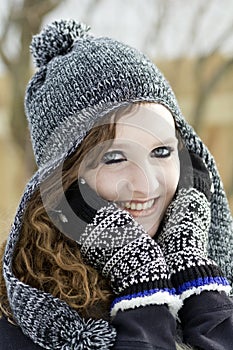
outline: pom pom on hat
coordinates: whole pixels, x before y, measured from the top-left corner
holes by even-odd
[[[70,51],[74,43],[78,38],[82,38],[87,36],[87,33],[91,28],[85,24],[77,22],[73,20],[60,20],[53,22],[49,25],[44,28],[40,34],[34,36],[31,43],[30,48],[34,61],[35,65],[39,68],[45,65],[53,58],[59,55],[63,55]]]
[[[188,151],[193,152],[201,157],[213,176],[214,193],[211,198],[212,215],[209,233],[209,256],[217,262],[231,281],[233,268],[232,257],[232,218],[222,184],[212,156],[193,130],[183,118],[175,97],[169,84],[155,65],[141,53],[125,44],[110,38],[97,38],[86,34],[89,28],[83,24],[63,20],[52,23],[33,39],[31,49],[35,62],[41,69],[35,73],[28,85],[25,98],[25,110],[29,125],[33,147],[37,163],[40,168],[27,186],[15,219],[5,252],[4,263],[4,274],[10,303],[19,316],[20,326],[23,320],[34,319],[20,316],[18,305],[24,306],[28,300],[27,295],[37,294],[33,298],[33,310],[39,310],[34,307],[36,296],[40,307],[49,297],[41,298],[40,291],[18,281],[12,271],[12,261],[16,244],[19,238],[21,230],[21,223],[26,205],[45,178],[58,168],[65,158],[74,152],[87,133],[97,121],[113,109],[129,103],[140,102],[152,102],[161,103],[171,111]],[[83,343],[77,345],[86,348],[107,348],[111,347],[107,333],[106,338],[101,335],[100,340],[105,339],[104,343]],[[53,298],[50,304],[58,310],[57,302],[59,299]],[[34,321],[35,329],[38,336],[38,328]],[[87,332],[83,333],[84,338],[90,330],[88,326]],[[112,340],[114,334],[108,332]],[[21,310],[25,314],[25,307]],[[61,308],[63,315],[65,309]]]
[[[115,108],[134,102],[145,101],[163,103],[175,115],[179,115],[179,108],[174,95],[168,83],[155,65],[141,52],[123,43],[109,37],[97,37],[86,33],[90,28],[86,25],[74,20],[66,20],[62,19],[49,24],[37,35],[33,37],[31,45],[31,52],[38,70],[32,78],[27,87],[25,98],[25,110],[29,125],[33,148],[38,166],[44,166],[48,162],[54,162],[70,149],[76,142],[80,142],[95,123],[103,116]]]

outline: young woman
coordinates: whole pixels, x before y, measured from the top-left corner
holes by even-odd
[[[7,243],[3,251],[0,291],[1,318],[0,323],[0,349],[159,349],[173,349],[184,347],[177,342],[183,342],[199,349],[231,349],[233,344],[233,305],[229,296],[232,277],[232,220],[226,199],[214,161],[208,150],[182,116],[171,88],[157,67],[140,52],[124,44],[109,38],[95,38],[87,33],[87,27],[74,21],[60,21],[53,23],[33,38],[31,48],[38,70],[32,78],[26,91],[25,106],[38,170],[26,187]]]

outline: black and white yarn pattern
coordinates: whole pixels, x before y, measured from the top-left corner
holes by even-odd
[[[112,316],[120,309],[125,309],[148,304],[169,304],[174,314],[182,306],[175,294],[175,290],[171,285],[169,272],[160,248],[156,242],[143,230],[142,226],[137,223],[128,212],[117,208],[115,205],[111,204],[99,210],[94,218],[92,223],[88,224],[85,231],[80,240],[81,248],[81,252],[88,262],[98,270],[106,277],[110,279],[113,290],[117,295],[121,294],[122,296],[116,299],[112,308]]]
[[[53,297],[49,294],[38,291],[37,289],[29,288],[23,284],[17,285],[17,293],[13,293],[12,298],[12,303],[14,303],[14,309],[17,309],[16,313],[16,320],[20,326],[24,334],[31,338],[37,344],[41,346],[45,349],[54,350],[64,350],[109,349],[113,346],[116,335],[116,331],[111,327],[107,321],[101,320],[94,320],[90,319],[86,321],[80,317],[76,311],[72,309],[64,302],[59,299]]]
[[[193,152],[201,157],[212,176],[213,186],[213,192],[211,200],[211,221],[208,240],[208,254],[221,268],[233,285],[233,259],[232,255],[233,247],[233,226],[232,217],[217,167],[211,154],[191,126],[187,123],[180,110],[174,94],[169,84],[157,67],[145,56],[129,46],[109,38],[95,38],[83,33],[83,26],[71,24],[71,28],[67,20],[61,20],[56,30],[60,31],[65,28],[66,42],[61,45],[59,37],[63,37],[63,33],[58,34],[57,40],[54,27],[51,34],[49,28],[43,32],[42,47],[38,37],[31,48],[35,59],[40,67],[31,80],[27,88],[25,103],[25,107],[35,155],[39,169],[27,185],[14,220],[7,244],[4,259],[4,276],[12,309],[20,327],[22,318],[16,316],[19,310],[17,305],[29,303],[27,325],[29,330],[32,321],[39,326],[41,319],[35,311],[35,305],[42,305],[46,295],[23,284],[14,276],[12,269],[12,261],[16,244],[19,238],[24,212],[28,202],[39,187],[42,181],[61,165],[79,146],[85,136],[93,126],[97,122],[108,112],[125,104],[137,102],[153,102],[160,103],[169,109],[175,120],[177,128],[188,150]],[[105,345],[101,345],[100,349],[110,349],[114,340],[113,330],[104,326],[108,334]],[[98,334],[99,342],[104,342],[102,335],[103,328]],[[40,51],[46,41],[46,55]],[[33,342],[40,343],[40,339],[35,339],[32,331]],[[46,348],[51,349],[53,343],[48,343]],[[49,63],[45,63],[47,55],[51,59]],[[52,35],[52,42],[49,50],[49,39]],[[62,54],[56,51],[56,47],[60,50],[62,45]],[[50,308],[48,304],[47,316],[50,316]],[[83,344],[81,339],[78,345],[82,349]],[[37,56],[42,54],[42,60]],[[25,293],[20,289],[24,287]],[[39,303],[35,303],[38,297]],[[80,29],[80,39],[78,36]],[[75,36],[73,32],[75,27]],[[69,45],[65,48],[67,42]]]
[[[98,211],[92,223],[87,225],[84,235],[81,236],[81,252],[91,265],[100,271],[106,277],[110,278],[114,292],[118,294],[135,284],[152,282],[163,278],[166,286],[169,275],[165,261],[158,245],[147,235],[143,229],[131,216],[128,212],[117,209],[113,204]]]
[[[213,190],[211,201],[211,222],[208,249],[210,255],[221,268],[233,284],[233,222],[232,217],[220,177],[213,157],[194,130],[186,121],[181,112],[175,96],[168,82],[160,71],[144,54],[125,44],[110,38],[97,38],[88,34],[88,27],[78,22],[67,20],[60,20],[48,26],[32,41],[31,50],[36,61],[41,50],[45,51],[47,55],[42,55],[43,64],[39,63],[39,69],[28,84],[25,100],[25,108],[32,140],[33,147],[38,166],[48,168],[57,162],[61,162],[75,150],[93,125],[107,113],[125,104],[137,102],[153,102],[160,103],[169,109],[175,120],[177,128],[188,150],[200,156],[212,176]],[[60,51],[62,45],[62,55]]]
[[[199,293],[203,290],[217,290],[229,293],[231,289],[227,280],[220,269],[214,261],[208,258],[208,253],[207,248],[211,214],[209,203],[205,195],[196,189],[192,188],[187,189],[181,188],[167,210],[162,228],[157,240],[158,244],[160,245],[169,268],[172,275],[172,281],[179,295],[184,299],[194,293]]]
[[[43,348],[51,350],[82,350],[91,349],[100,350],[104,349],[107,350],[111,349],[115,341],[116,335],[116,330],[107,321],[101,320],[84,320],[76,311],[72,309],[63,301],[48,294],[23,283],[14,276],[11,263],[15,245],[21,228],[23,214],[27,204],[34,192],[38,187],[41,178],[38,171],[28,184],[19,206],[15,220],[12,226],[11,232],[4,257],[4,276],[8,292],[8,296],[10,304],[15,320],[24,334],[31,338],[33,342],[39,345]]]

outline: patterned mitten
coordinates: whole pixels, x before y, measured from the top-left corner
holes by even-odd
[[[193,173],[194,177],[192,183],[194,187],[186,188],[180,188],[176,194],[174,199],[169,206],[166,212],[163,224],[159,235],[157,241],[162,250],[171,274],[171,279],[177,293],[183,300],[193,294],[198,294],[204,290],[216,290],[230,292],[230,287],[228,282],[215,262],[208,258],[207,246],[208,242],[208,233],[210,225],[211,214],[210,209],[210,204],[208,200],[210,196],[210,181],[207,170],[204,165],[200,157],[190,154],[191,158],[192,166],[195,166]],[[187,178],[181,180],[188,185]],[[186,176],[191,173],[189,170],[185,172]]]
[[[78,181],[74,181],[66,191],[56,211],[55,212],[59,214],[59,226],[62,231],[68,236],[79,243],[80,241],[80,234],[84,232],[86,227],[88,223],[91,223],[97,212],[101,208],[108,205],[108,202],[96,194],[87,184],[84,179],[80,178]]]
[[[113,290],[118,296],[113,303],[111,313],[112,317],[119,310],[129,309],[150,304],[167,304],[174,315],[181,306],[181,302],[175,294],[175,290],[171,284],[170,277],[167,266],[160,247],[143,229],[132,217],[129,213],[118,208],[115,204],[111,204],[98,197],[94,191],[86,184],[80,184],[81,189],[66,196],[69,202],[73,206],[72,196],[79,197],[79,211],[86,212],[78,215],[86,218],[86,226],[84,231],[79,236],[77,240],[81,247],[81,252],[88,263],[98,270],[101,274],[109,279]],[[91,197],[95,207],[101,204],[105,204],[105,206],[96,211],[96,209],[90,210],[84,199]],[[88,192],[88,197],[84,194]]]

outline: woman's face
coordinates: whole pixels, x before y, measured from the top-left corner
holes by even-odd
[[[179,178],[178,141],[176,137],[174,120],[171,114],[163,105],[148,103],[146,104],[140,104],[136,110],[122,116],[118,121],[116,127],[116,135],[110,147],[104,154],[97,167],[93,169],[85,169],[85,159],[82,174],[86,181],[100,196],[109,201],[115,202],[119,207],[128,211],[144,228],[152,238],[154,236],[167,208],[175,193]]]

